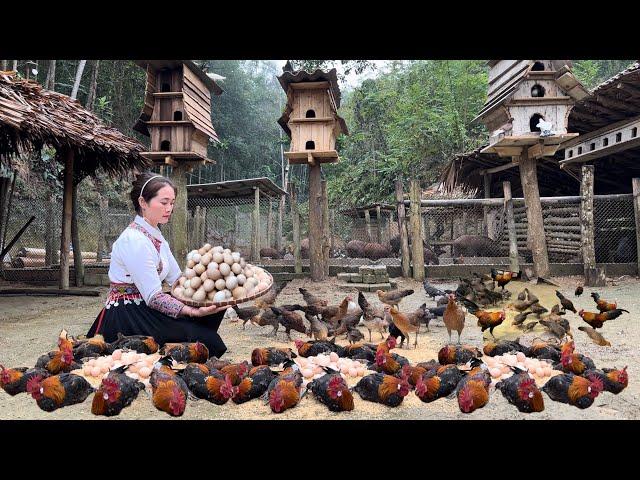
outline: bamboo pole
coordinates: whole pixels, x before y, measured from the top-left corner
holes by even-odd
[[[324,280],[324,266],[322,248],[322,232],[323,228],[322,219],[323,204],[321,182],[321,165],[314,161],[311,153],[309,153],[309,221],[308,225],[309,250],[310,272],[312,281],[320,281]]]
[[[585,281],[585,286],[606,286],[604,270],[596,266],[594,239],[593,197],[594,181],[594,165],[583,165],[581,179],[581,193],[582,197],[581,208],[581,228],[582,252]]]
[[[402,180],[401,178],[395,181],[395,189],[397,205],[397,217],[400,240],[401,248],[401,256],[402,276],[406,278],[410,277],[411,270],[410,269],[410,255],[409,251],[407,227],[405,219],[405,207]]]
[[[418,180],[411,180],[410,186],[411,212],[410,220],[412,225],[412,240],[411,242],[412,250],[411,254],[413,267],[413,278],[417,281],[421,282],[425,279],[424,257],[424,253],[422,240],[421,225],[422,224],[420,212],[420,186]]]
[[[637,252],[638,274],[640,277],[640,178],[632,178],[633,199],[635,220],[636,236]]]
[[[195,249],[199,249],[202,245],[198,244],[201,237],[201,222],[202,218],[201,217],[200,206],[196,206],[195,209],[193,218],[194,222],[193,231],[193,241],[191,246]]]
[[[513,202],[511,194],[511,185],[509,181],[504,181],[503,184],[504,199],[506,208],[507,223],[509,242],[509,248],[510,270],[513,272],[519,272],[518,249],[514,218],[513,217]]]
[[[300,227],[299,212],[297,202],[297,193],[295,187],[295,182],[289,182],[290,195],[290,199],[292,219],[294,251],[294,261],[295,263],[294,272],[298,274],[302,273],[301,250]]]
[[[64,179],[63,215],[60,254],[60,267],[59,288],[66,291],[69,287],[69,246],[71,239],[72,200],[73,190],[73,181],[74,153],[72,149],[68,148],[62,151],[65,160]]]

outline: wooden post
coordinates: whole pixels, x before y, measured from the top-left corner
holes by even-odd
[[[78,193],[79,183],[74,182],[72,200],[72,208],[71,227],[73,251],[75,278],[75,283],[77,287],[83,287],[84,267],[81,252],[81,246],[79,234],[78,219],[78,199],[77,201]]]
[[[640,276],[640,178],[633,178],[632,181],[633,196],[634,202],[635,223],[636,231],[637,256],[638,270],[638,276]]]
[[[548,277],[550,272],[546,242],[537,176],[537,164],[536,159],[528,157],[527,149],[523,149],[522,154],[519,158],[519,168],[527,212],[527,220],[529,228],[529,236],[535,269],[537,277]]]
[[[422,240],[421,227],[422,222],[420,213],[421,209],[421,194],[419,182],[416,180],[411,180],[410,186],[411,212],[410,219],[412,226],[412,250],[411,255],[413,267],[413,277],[417,282],[421,282],[425,279],[424,257],[424,253]]]
[[[365,215],[365,221],[367,236],[367,240],[368,242],[372,242],[372,235],[370,217],[370,213],[369,209],[366,209],[364,213]]]
[[[323,204],[321,182],[321,168],[320,164],[314,162],[310,153],[309,155],[309,187],[309,249],[310,271],[312,281],[320,281],[324,279],[324,266],[322,250],[322,232],[323,228],[322,219]]]
[[[239,206],[236,205],[234,208],[235,209],[234,224],[234,232],[232,244],[232,248],[234,251],[237,250],[237,240],[239,236],[239,230],[240,220],[239,218],[240,214],[239,210]]]
[[[393,219],[393,212],[389,211],[387,217],[386,215],[387,221],[386,230],[385,243],[388,244],[390,243],[390,240],[392,236],[391,233],[391,227]]]
[[[517,239],[515,225],[515,221],[513,213],[513,203],[511,189],[511,185],[509,181],[503,181],[504,203],[505,201],[507,223],[509,242],[509,248],[510,270],[513,272],[518,272],[519,270],[518,254]]]
[[[299,214],[297,202],[297,195],[295,187],[295,182],[289,182],[292,221],[294,250],[294,259],[295,263],[294,272],[298,274],[302,273],[301,250],[300,227]]]
[[[189,165],[183,162],[178,162],[178,164],[173,168],[169,177],[177,188],[177,194],[171,220],[171,246],[174,255],[179,264],[182,265],[186,258],[187,253],[189,252],[188,237],[188,222],[187,218],[188,214],[187,205],[187,174],[191,168]]]
[[[404,198],[402,180],[400,177],[395,183],[395,188],[397,207],[397,215],[401,249],[401,256],[402,276],[407,279],[411,274],[410,263],[410,257],[408,239],[407,227],[405,219],[405,213]]]
[[[64,180],[63,214],[60,252],[60,267],[59,288],[66,290],[69,288],[69,247],[71,240],[71,227],[72,215],[73,193],[73,179],[74,153],[72,149],[67,148],[62,153],[65,159]]]
[[[45,217],[45,266],[50,266],[53,262],[53,253],[55,248],[54,231],[54,220],[55,204],[55,195],[52,190],[48,206],[48,211]],[[103,221],[101,217],[101,223]]]
[[[200,210],[201,206],[196,206],[195,208],[193,220],[192,241],[190,247],[197,249],[201,248],[202,245],[199,245],[199,241],[201,233],[201,221],[202,219]]]
[[[382,233],[382,225],[381,212],[381,208],[378,204],[376,207],[377,230],[377,243],[382,244],[383,244]]]
[[[96,262],[101,263],[103,259],[102,255],[102,251],[107,249],[105,237],[107,229],[106,227],[108,210],[108,197],[98,193],[99,207],[99,227],[97,244],[96,249]]]
[[[594,181],[594,165],[583,165],[581,179],[581,210],[580,214],[581,224],[581,236],[583,263],[585,282],[585,286],[597,287],[606,285],[604,269],[596,267],[594,239],[594,226],[593,203]]]
[[[331,210],[330,211],[330,233],[329,231],[330,239],[330,254],[335,248],[334,242],[335,230],[335,210],[333,209]]]
[[[487,206],[483,207],[484,213],[484,218],[485,230],[484,234],[488,236],[489,238],[494,239],[495,235],[495,229],[494,225],[495,221],[495,213]],[[491,198],[491,184],[492,174],[483,174],[484,198]]]
[[[278,219],[276,237],[276,248],[280,253],[283,247],[282,243],[283,231],[283,222],[285,203],[285,195],[281,195],[278,206]]]
[[[463,210],[462,219],[462,234],[466,235],[468,232],[468,224],[467,226],[468,220],[468,214],[466,210],[467,209]]]
[[[251,259],[254,264],[260,261],[260,257],[259,253],[260,247],[260,222],[259,199],[260,191],[258,187],[254,187],[254,206],[252,226],[253,228],[252,238]]]
[[[321,183],[322,205],[323,209],[322,224],[323,229],[322,236],[323,271],[325,278],[329,276],[330,243],[329,213],[328,203],[327,186],[326,180],[322,180]]]
[[[273,221],[272,206],[272,202],[270,198],[269,199],[268,207],[267,228],[267,244],[266,246],[270,248],[272,247],[273,233]]]
[[[430,225],[429,218],[427,214],[427,209],[425,208],[422,214],[424,235],[423,233],[425,243],[427,247],[431,248],[430,243]]]

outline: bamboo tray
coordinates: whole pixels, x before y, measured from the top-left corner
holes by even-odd
[[[196,307],[202,307],[217,306],[217,307],[238,305],[262,296],[269,292],[273,286],[274,282],[272,275],[266,269],[261,269],[268,275],[269,281],[269,287],[260,292],[240,299],[232,299],[222,302],[216,302],[208,300],[202,302],[198,302],[178,296],[173,292],[178,283],[174,284],[171,290],[171,295],[186,305]],[[255,268],[261,268],[259,267],[254,267]]]

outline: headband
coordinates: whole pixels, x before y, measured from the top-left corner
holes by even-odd
[[[142,196],[144,189],[149,182],[155,178],[162,178],[162,176],[160,175],[155,175],[157,176],[153,176],[146,181],[143,185],[140,194],[140,196]]]

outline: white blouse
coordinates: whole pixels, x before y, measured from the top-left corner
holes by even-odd
[[[140,231],[134,228],[126,228],[114,243],[112,248],[109,272],[109,280],[114,283],[134,283],[146,304],[153,308],[152,299],[162,293],[162,282],[166,281],[170,286],[181,276],[181,270],[171,251],[168,243],[157,228],[152,227],[142,216],[136,215],[134,222],[141,226],[155,239],[161,242],[159,252],[150,238]]]

